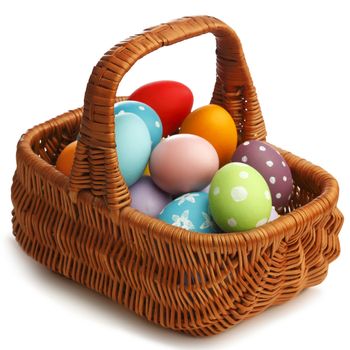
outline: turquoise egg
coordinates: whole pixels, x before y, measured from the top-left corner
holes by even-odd
[[[115,133],[119,168],[126,183],[129,186],[133,185],[142,175],[147,164],[151,153],[151,139],[146,125],[141,118],[134,114],[130,113],[124,113],[116,116],[115,119]]]
[[[193,192],[182,195],[171,202],[161,211],[158,217],[161,220],[171,225],[179,227],[188,230],[202,233],[221,232],[219,228],[215,224],[209,213],[209,209],[208,194],[203,192]]]
[[[147,127],[150,134],[151,139],[152,143],[152,150],[160,141],[162,137],[163,130],[161,121],[157,113],[148,105],[141,102],[133,101],[123,101],[115,104],[114,111],[115,115],[119,115],[125,113],[131,113],[135,114],[143,120]]]

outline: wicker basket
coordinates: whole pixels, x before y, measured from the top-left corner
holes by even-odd
[[[105,54],[94,68],[86,89],[84,107],[70,111],[33,128],[21,137],[17,149],[17,168],[14,175],[12,189],[14,235],[25,252],[54,272],[59,273],[124,305],[139,315],[161,326],[199,336],[217,334],[245,319],[254,316],[269,307],[289,300],[305,288],[319,284],[326,276],[329,263],[337,257],[340,250],[338,236],[344,218],[337,208],[338,188],[336,180],[324,170],[288,152],[281,150],[292,171],[294,182],[294,190],[288,206],[277,220],[247,232],[205,235],[188,231],[166,224],[130,208],[130,196],[119,170],[115,145],[114,118],[114,107],[116,92],[121,79],[137,60],[158,48],[209,32],[216,36],[217,78],[211,102],[222,106],[230,112],[234,119],[239,133],[239,142],[249,139],[265,140],[265,127],[254,88],[239,40],[234,31],[218,19],[203,16],[184,18],[152,28],[115,46]],[[67,144],[76,139],[79,132],[80,136],[70,179],[54,168],[57,157]]]

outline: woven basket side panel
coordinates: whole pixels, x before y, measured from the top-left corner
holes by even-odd
[[[263,240],[256,232],[256,243],[252,246],[238,242],[232,234],[229,239],[223,239],[220,248],[213,250],[211,246],[194,244],[188,240],[164,239],[169,225],[155,225],[142,215],[130,209],[123,211],[118,225],[105,207],[90,195],[76,204],[72,203],[68,194],[68,181],[48,163],[53,164],[63,146],[76,138],[82,110],[78,109],[51,120],[34,130],[32,146],[19,144],[17,156],[17,167],[12,187],[13,213],[13,230],[19,243],[27,253],[49,268],[124,305],[138,314],[158,324],[195,335],[205,335],[216,334],[233,325],[262,311],[271,305],[280,303],[290,299],[304,288],[321,282],[326,275],[328,264],[339,255],[338,233],[342,224],[343,217],[336,207],[293,228],[283,239],[278,225],[270,225],[270,233],[275,236],[275,240]],[[295,210],[314,200],[321,193],[313,166],[289,154],[287,160],[297,166],[292,168],[295,185],[293,194],[286,212]],[[35,171],[37,163],[44,167],[43,171]],[[176,237],[179,233],[174,231],[169,237]],[[32,151],[39,155],[33,157]]]
[[[17,239],[27,253],[52,270],[57,272],[105,295],[155,323],[174,329],[197,335],[216,334],[233,325],[262,311],[271,305],[288,300],[304,288],[321,282],[325,276],[328,264],[339,252],[339,243],[337,239],[339,215],[336,209],[307,230],[291,235],[289,242],[281,241],[277,250],[270,246],[261,247],[259,252],[241,250],[235,254],[207,254],[199,252],[195,258],[203,263],[190,263],[184,259],[187,247],[165,242],[158,239],[152,239],[151,232],[130,226],[126,220],[119,229],[107,218],[92,212],[88,207],[79,209],[79,218],[76,222],[67,211],[63,211],[51,204],[46,196],[29,192],[15,175],[13,190],[15,207],[14,212],[14,229]]]
[[[76,205],[72,204],[66,190],[49,181],[44,175],[34,172],[32,165],[19,155],[17,168],[12,189],[14,208],[13,228],[18,241],[27,253],[52,270],[62,274],[89,288],[93,289],[124,305],[138,314],[158,324],[195,335],[205,335],[216,334],[233,325],[262,311],[270,306],[290,299],[304,288],[321,282],[325,277],[328,264],[339,254],[339,242],[337,237],[342,221],[342,216],[336,208],[314,222],[308,222],[289,233],[288,239],[280,239],[272,243],[267,241],[252,248],[241,244],[238,250],[233,244],[213,253],[208,247],[194,248],[186,241],[160,240],[161,234],[154,235],[158,228],[144,222],[144,216],[127,211],[121,217],[120,225],[116,225],[106,210],[86,201],[81,201]],[[312,200],[318,193],[313,193],[296,184],[288,210],[300,207]],[[43,146],[49,160],[55,157],[60,141],[47,135],[51,142],[50,147]],[[66,137],[70,139],[76,132],[73,126]],[[47,143],[41,138],[35,141],[40,145]],[[275,231],[277,237],[279,228],[274,226],[270,229]],[[44,156],[36,160],[43,163]],[[305,177],[294,175],[297,180]]]

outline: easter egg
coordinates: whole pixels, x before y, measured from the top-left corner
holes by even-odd
[[[115,115],[126,113],[131,113],[135,114],[142,119],[145,123],[149,131],[152,143],[152,149],[158,144],[162,137],[163,130],[160,118],[157,114],[152,108],[145,104],[140,102],[134,101],[128,100],[130,101],[125,101],[119,102],[115,104],[114,111]]]
[[[267,143],[262,141],[250,140],[251,141],[246,141],[239,145],[232,159],[235,162],[243,162],[255,168],[265,179],[269,186],[272,197],[272,204],[278,210],[287,205],[291,195],[293,187],[293,181],[291,172],[285,160],[280,153]]]
[[[201,192],[193,192],[191,193],[187,193],[177,198],[166,206],[161,212],[158,218],[163,221],[171,225],[179,227],[191,231],[204,233],[217,232],[221,232],[219,230],[213,221],[209,213],[208,202],[208,194]]]
[[[150,162],[150,171],[152,178],[156,185],[166,192],[179,195],[179,194],[201,190],[208,185],[218,168],[219,164],[218,156],[213,146],[206,140],[196,135],[184,134],[177,134],[164,139],[156,146],[151,155]]]
[[[190,89],[183,84],[175,81],[169,81],[166,80],[162,81],[157,81],[142,86],[135,91],[129,96],[129,100],[142,102],[146,104],[156,111],[161,120],[163,128],[163,136],[171,135],[176,132],[184,119],[191,111],[193,103],[193,95]]]
[[[70,176],[71,170],[73,165],[74,157],[77,145],[77,141],[73,141],[64,148],[57,159],[56,164],[56,169],[60,171],[66,175],[66,176]]]
[[[273,205],[271,211],[270,215],[269,222],[273,221],[279,217],[279,215],[276,210],[274,206]]]
[[[194,134],[202,137],[211,143],[217,151],[219,157],[220,167],[231,161],[232,157],[237,145],[237,131],[235,123],[232,117],[223,107],[213,104],[209,104],[193,111],[186,117],[181,126],[180,131],[182,133]]]
[[[115,135],[119,168],[124,179],[127,185],[130,186],[136,182],[143,174],[151,153],[151,138],[147,127],[141,118],[134,114],[130,113],[124,113],[116,116],[115,119]]]
[[[170,195],[164,192],[157,187],[149,176],[143,176],[133,185],[129,189],[131,197],[131,207],[132,207],[148,215],[153,217],[157,217],[161,211],[172,199]]]
[[[268,222],[271,211],[271,196],[268,185],[262,176],[251,166],[237,162],[233,162],[226,165],[217,171],[210,185],[209,196],[209,202],[210,212],[217,225],[223,230],[227,232],[248,230],[264,224]]]
[[[144,175],[146,176],[150,176],[149,163],[146,165],[146,167],[144,171]]]
[[[200,191],[202,192],[209,193],[210,188],[210,184],[208,185],[204,188]]]

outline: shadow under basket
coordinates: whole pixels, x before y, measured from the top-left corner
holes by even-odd
[[[245,319],[252,317],[269,307],[289,300],[305,288],[319,284],[326,277],[329,263],[340,254],[338,235],[344,218],[336,206],[338,197],[338,182],[323,169],[286,151],[280,150],[291,169],[294,181],[294,190],[288,206],[284,208],[279,218],[258,228],[245,232],[216,234],[200,234],[172,226],[143,214],[130,207],[130,195],[119,170],[115,145],[114,104],[118,86],[123,76],[139,58],[161,47],[209,32],[216,36],[217,78],[211,102],[223,106],[232,116],[237,126],[240,142],[251,139],[265,140],[266,131],[256,94],[239,40],[234,31],[221,21],[212,17],[202,16],[184,18],[152,28],[115,46],[105,54],[94,68],[87,86],[83,108],[70,111],[33,128],[21,137],[17,147],[17,166],[12,183],[13,219],[13,232],[18,242],[25,252],[48,268],[108,297],[147,319],[164,327],[198,336],[217,334]],[[80,133],[71,176],[67,177],[55,168],[57,157],[65,146],[77,138]]]

